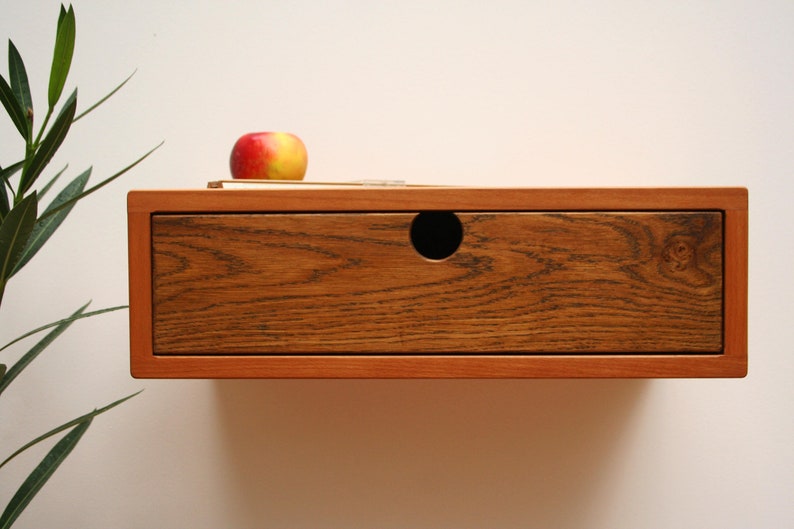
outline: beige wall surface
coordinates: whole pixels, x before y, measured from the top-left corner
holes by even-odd
[[[117,313],[79,322],[5,393],[0,404],[0,456],[55,424],[141,388],[144,394],[96,420],[80,444],[19,520],[17,527],[146,528],[440,528],[737,529],[794,527],[794,441],[791,273],[794,244],[787,219],[794,186],[794,3],[789,1],[657,2],[616,1],[277,1],[185,2],[76,0],[78,38],[71,80],[84,109],[137,69],[131,82],[103,107],[75,125],[51,172],[68,163],[71,176],[92,165],[97,178],[111,174],[162,140],[166,143],[151,159],[78,207],[61,231],[8,288],[0,316],[0,342],[72,312],[90,298],[96,308],[127,302],[125,197],[130,188],[202,188],[208,180],[228,178],[228,154],[237,137],[248,131],[277,130],[296,132],[309,147],[308,180],[404,179],[413,183],[522,186],[748,186],[750,193],[750,365],[748,378],[736,380],[274,381],[136,381],[128,375],[127,314]],[[44,102],[58,2],[0,0],[0,40],[13,39],[26,62],[37,106]],[[35,451],[0,471],[0,496],[5,500],[43,452]],[[0,121],[0,166],[21,157],[18,134],[8,119]],[[6,50],[1,51],[0,70],[7,75]]]

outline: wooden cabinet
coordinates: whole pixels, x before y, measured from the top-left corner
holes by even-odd
[[[747,370],[747,192],[743,189],[526,189],[433,187],[375,188],[215,189],[184,191],[133,191],[128,196],[130,274],[131,366],[135,377],[742,377]]]

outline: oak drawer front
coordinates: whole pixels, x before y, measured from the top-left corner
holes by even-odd
[[[128,194],[131,373],[140,378],[447,378],[584,377],[743,377],[747,371],[747,284],[748,228],[747,189],[735,188],[593,189],[470,188],[413,187],[381,189],[348,187],[336,189],[228,189],[133,191]]]
[[[410,234],[417,213],[366,213],[154,215],[152,223],[154,354],[345,354],[666,353],[719,353],[722,349],[722,214],[717,212],[590,212],[586,213],[470,212],[453,214],[463,228],[459,247],[448,257],[437,261],[421,256]]]

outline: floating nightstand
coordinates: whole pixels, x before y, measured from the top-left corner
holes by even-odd
[[[322,186],[290,186],[283,188],[211,189],[176,191],[131,191],[128,197],[130,279],[131,363],[133,376],[146,378],[311,377],[374,378],[483,377],[742,377],[747,369],[747,190],[734,188],[590,189]]]

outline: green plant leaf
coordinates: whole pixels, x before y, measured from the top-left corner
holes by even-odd
[[[9,40],[8,60],[9,66],[9,84],[20,106],[23,110],[25,114],[26,127],[27,127],[25,139],[29,142],[32,134],[33,112],[33,106],[29,83],[24,63],[17,49],[11,40]]]
[[[77,101],[77,90],[75,90],[64,105],[61,111],[39,147],[23,168],[18,189],[18,194],[23,194],[28,191],[43,170],[50,161],[64,140],[72,123],[76,111]]]
[[[141,393],[144,390],[140,390],[101,408],[92,411],[59,426],[25,444],[0,463],[0,468],[29,448],[59,433],[108,411],[113,408],[134,397]]]
[[[56,444],[48,453],[26,479],[11,499],[0,518],[0,529],[8,529],[19,516],[61,464],[72,451],[89,427],[93,419],[91,418],[77,425],[60,440]]]
[[[0,380],[0,393],[1,395],[14,379],[49,345],[69,327],[72,323],[84,315],[85,310],[90,303],[90,301],[81,307],[69,317],[28,332],[5,345],[1,350],[41,330],[48,328],[55,327],[55,329],[50,332],[38,342],[13,365],[11,366],[3,380]]]
[[[0,225],[0,301],[1,303],[6,283],[22,254],[35,224],[37,215],[37,197],[35,191],[18,203],[5,217]]]
[[[0,192],[0,223],[3,220],[10,210],[11,206],[11,201],[9,201],[8,192],[9,191],[15,196],[14,188],[11,184],[10,179],[14,174],[22,168],[24,164],[24,160],[22,160],[5,168],[0,168],[0,186],[2,186],[2,190]]]
[[[61,25],[67,13],[67,12],[63,4],[60,5],[60,6],[58,22],[57,23],[57,28],[60,28]]]
[[[78,314],[50,323],[29,331],[0,347],[0,351],[2,351],[16,343],[26,338],[48,329],[55,327],[63,323],[94,316],[110,312],[121,310],[128,308],[128,305],[119,305],[85,313]],[[89,302],[81,308],[84,309],[88,306]]]
[[[0,382],[3,379],[7,370],[7,366],[4,364],[0,364]]]
[[[73,7],[70,5],[68,11],[64,13],[63,5],[59,18],[49,82],[48,97],[49,108],[54,108],[61,96],[70,68],[73,55],[76,33],[76,25]]]
[[[0,181],[0,223],[1,223],[10,210],[10,203],[8,197],[8,191],[7,180],[5,176],[5,170],[0,167],[0,174],[3,174],[2,181]]]
[[[70,202],[72,198],[82,193],[87,183],[91,173],[91,168],[89,168],[69,183],[53,200],[45,210],[40,219],[36,222],[27,242],[26,247],[9,277],[13,276],[26,265],[29,261],[41,248],[59,227],[69,214],[76,202]],[[51,215],[47,213],[55,208],[59,208],[57,213]],[[64,208],[59,207],[68,202]]]
[[[5,345],[0,350],[1,351],[22,340],[39,332],[52,328],[55,328],[38,342],[13,365],[8,370],[5,377],[0,382],[0,395],[21,372],[37,358],[39,354],[69,327],[73,322],[77,320],[94,316],[127,308],[127,305],[111,307],[90,312],[84,312],[90,302],[87,303],[70,316],[61,320],[45,325],[21,335]]]
[[[94,192],[103,187],[124,174],[140,163],[165,143],[163,141],[138,159],[126,167],[75,197],[61,205],[51,210],[44,213],[41,218],[58,213],[63,208],[70,207],[70,205],[84,198]]]
[[[12,121],[22,136],[27,142],[30,135],[27,121],[25,111],[21,106],[15,96],[11,87],[2,75],[0,75],[0,100]]]
[[[25,160],[21,160],[17,162],[4,168],[0,169],[0,178],[2,178],[8,187],[11,188],[9,180],[14,174],[23,168]]]
[[[38,196],[40,201],[59,178],[66,170],[68,168],[68,164],[59,171],[42,187],[38,191]]]
[[[98,101],[92,105],[87,109],[75,117],[74,120],[75,122],[85,116],[98,107],[106,101],[122,88],[133,76],[137,70],[136,70],[109,93]]]

